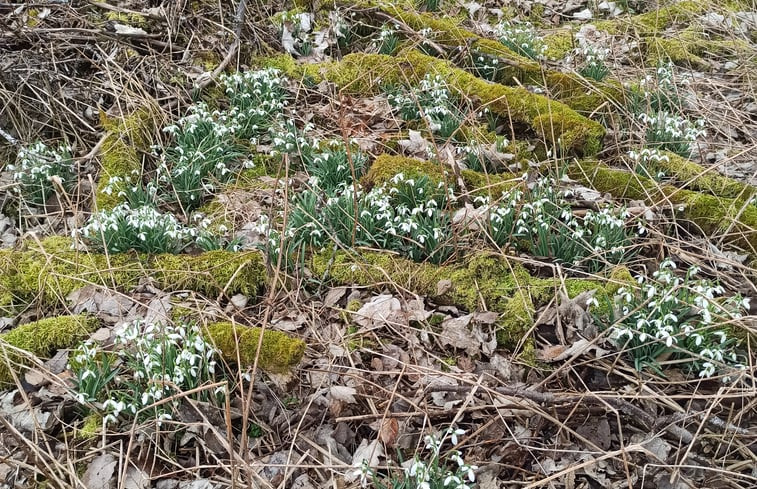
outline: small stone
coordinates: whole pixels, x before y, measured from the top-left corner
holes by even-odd
[[[580,11],[573,14],[573,18],[577,20],[589,20],[593,18],[593,14],[591,10],[587,8],[585,9]]]
[[[246,296],[242,294],[237,294],[233,296],[230,299],[231,304],[238,309],[243,309],[247,304],[249,300],[250,299]]]
[[[724,68],[726,71],[730,71],[733,70],[738,67],[738,64],[737,63],[732,61],[729,61],[724,64]]]

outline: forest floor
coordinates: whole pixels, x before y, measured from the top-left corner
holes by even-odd
[[[754,315],[757,278],[757,6],[753,0],[662,1],[594,0],[279,2],[70,1],[0,3],[0,488],[174,489],[239,488],[757,488],[757,395]]]

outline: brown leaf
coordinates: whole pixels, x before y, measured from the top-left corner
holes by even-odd
[[[566,346],[562,345],[552,345],[546,347],[542,349],[537,352],[537,358],[543,361],[552,362],[566,350]]]
[[[379,439],[388,447],[394,447],[396,442],[399,430],[399,426],[398,422],[396,418],[384,419],[379,430]]]
[[[469,355],[473,356],[480,353],[482,344],[479,338],[471,331],[470,326],[473,317],[472,313],[458,318],[453,318],[443,321],[442,326],[442,331],[438,339],[442,345],[449,345],[459,349],[465,350]]]

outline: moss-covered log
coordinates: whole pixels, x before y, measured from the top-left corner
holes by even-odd
[[[17,305],[27,304],[35,300],[49,304],[62,303],[65,297],[76,289],[92,284],[123,290],[128,290],[139,284],[140,280],[148,277],[154,280],[157,286],[165,290],[192,290],[212,296],[222,293],[256,295],[265,284],[267,275],[262,255],[257,252],[238,253],[223,251],[213,251],[195,255],[173,255],[169,254],[153,255],[130,253],[108,255],[84,252],[72,249],[70,238],[52,237],[39,242],[28,243],[25,250],[0,250],[0,309],[11,314]]]
[[[287,55],[266,60],[265,64],[279,68],[290,76],[307,79],[315,83],[325,79],[332,82],[347,92],[363,95],[379,92],[382,84],[392,84],[417,83],[428,73],[440,75],[454,93],[528,129],[553,145],[559,144],[565,151],[581,155],[594,155],[600,150],[605,131],[602,125],[579,114],[565,104],[531,92],[521,87],[511,87],[483,80],[447,61],[438,59],[415,50],[406,50],[396,56],[356,53],[345,56],[341,61],[317,64],[299,65]]]
[[[728,241],[740,246],[755,254],[757,247],[757,207],[740,198],[736,199],[716,196],[690,190],[684,190],[672,185],[661,185],[653,180],[642,177],[635,173],[610,168],[603,164],[593,161],[582,161],[571,165],[568,170],[569,176],[602,192],[608,192],[617,198],[642,200],[651,205],[663,203],[673,204],[678,210],[680,217],[693,223],[700,230],[709,236],[729,231],[724,237]]]
[[[383,185],[399,174],[403,174],[407,178],[418,178],[423,176],[427,177],[432,184],[442,183],[455,190],[457,183],[451,169],[430,161],[412,158],[382,154],[374,162],[361,180],[362,184],[370,187]],[[487,195],[497,199],[503,193],[523,181],[511,173],[488,174],[467,169],[461,171],[461,178],[466,187],[466,191],[472,195]]]
[[[708,168],[693,162],[673,153],[665,152],[664,154],[668,157],[668,161],[650,161],[644,164],[646,169],[651,175],[663,171],[667,177],[675,178],[677,185],[687,189],[694,190],[720,197],[739,199],[746,201],[752,198],[757,192],[755,187],[724,176],[719,173],[713,168]]]
[[[282,332],[269,330],[264,331],[257,327],[249,327],[226,322],[208,324],[207,331],[207,340],[215,345],[220,350],[224,360],[244,368],[253,366],[257,357],[257,365],[261,368],[270,372],[283,373],[299,363],[305,350],[305,344],[302,340],[290,337]],[[261,331],[263,336],[259,351],[258,349]]]
[[[598,30],[604,31],[614,34],[620,34],[624,32],[634,32],[643,36],[659,35],[663,30],[677,23],[687,25],[701,15],[705,13],[713,7],[713,2],[705,0],[685,0],[687,1],[674,2],[667,6],[656,8],[644,13],[633,16],[597,22],[595,24]]]
[[[484,38],[460,25],[459,21],[448,17],[441,19],[429,12],[418,12],[413,4],[406,5],[396,2],[382,2],[362,1],[358,3],[369,9],[374,8],[378,9],[386,16],[393,18],[418,32],[424,29],[431,29],[434,43],[443,46],[460,65],[470,65],[475,57],[483,55],[500,60],[496,81],[506,85],[526,84],[544,87],[551,97],[580,112],[590,113],[594,111],[609,99],[622,100],[623,87],[615,82],[594,82],[569,73],[563,73],[549,69],[538,62],[516,53],[497,40]],[[559,59],[563,57],[574,47],[572,32],[563,29],[559,33],[545,37],[548,57]],[[464,45],[467,56],[461,56],[461,49]],[[342,2],[352,7],[356,2]]]
[[[439,266],[426,263],[416,263],[388,253],[364,252],[354,255],[343,252],[322,252],[313,256],[311,264],[311,271],[318,276],[326,276],[340,284],[357,284],[377,289],[385,288],[387,283],[397,287],[429,298],[438,303],[455,305],[469,311],[488,310],[500,313],[497,338],[500,345],[506,348],[513,348],[521,341],[533,325],[533,317],[535,309],[549,302],[562,285],[558,279],[543,279],[532,277],[520,264],[505,257],[484,253],[472,255],[462,265]],[[595,280],[567,279],[564,284],[570,298],[584,291],[596,289],[601,303],[609,304],[608,295],[614,290],[607,284]]]
[[[12,370],[20,376],[19,366],[28,365],[30,356],[16,350],[23,350],[40,359],[51,357],[57,350],[75,347],[79,342],[85,340],[97,327],[98,322],[96,318],[82,315],[72,315],[49,318],[25,324],[14,329],[7,333],[0,335],[0,386],[13,381]]]

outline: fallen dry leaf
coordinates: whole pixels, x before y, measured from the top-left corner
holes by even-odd
[[[82,478],[82,482],[86,489],[112,489],[115,485],[116,480],[115,473],[118,463],[116,457],[109,453],[105,453],[93,459],[88,465]]]
[[[367,328],[376,326],[392,322],[396,322],[401,319],[407,319],[402,317],[401,304],[398,299],[389,294],[382,294],[374,297],[362,306],[355,314],[355,322],[360,325]]]
[[[382,420],[379,432],[379,439],[385,446],[390,447],[394,447],[396,443],[399,431],[399,424],[396,418],[390,418]]]
[[[328,394],[330,398],[341,401],[347,403],[353,403],[357,402],[355,396],[357,393],[356,389],[352,387],[342,386],[333,386],[328,389]]]

